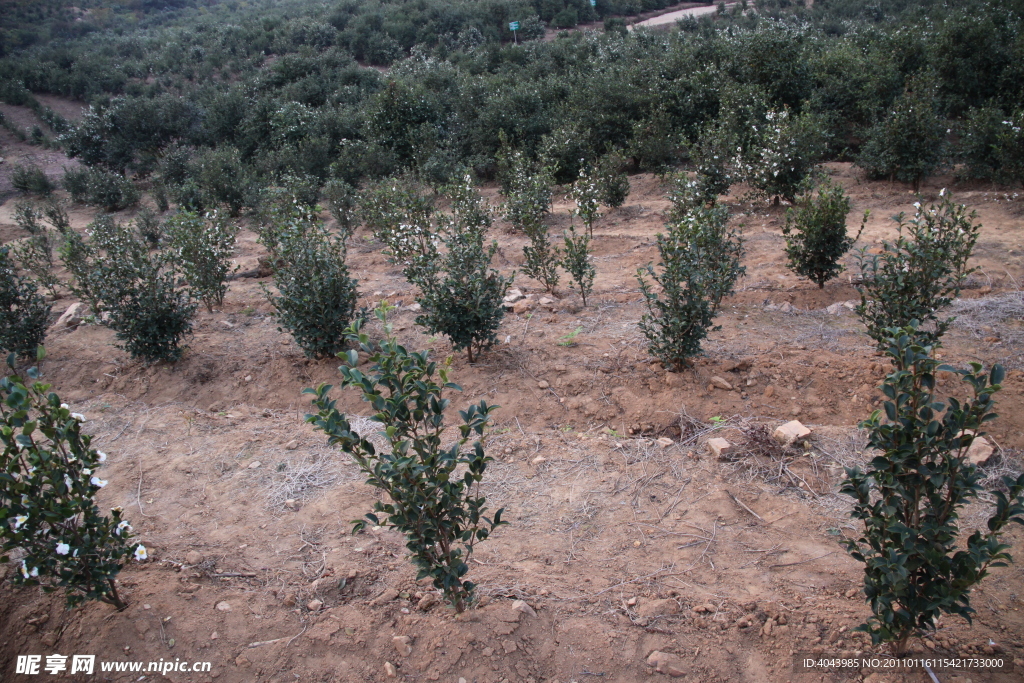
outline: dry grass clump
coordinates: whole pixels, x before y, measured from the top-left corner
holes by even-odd
[[[949,313],[955,317],[953,327],[967,331],[977,337],[998,337],[1006,347],[1020,347],[1024,345],[1024,291],[1012,291],[991,296],[972,299],[957,299],[949,309]]]

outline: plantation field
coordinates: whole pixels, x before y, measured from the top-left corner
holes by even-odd
[[[472,557],[470,577],[479,583],[481,606],[456,617],[416,583],[399,534],[382,528],[350,536],[351,522],[370,510],[375,496],[355,467],[302,420],[309,404],[301,389],[338,381],[337,360],[310,361],[276,323],[262,286],[273,282],[258,265],[265,252],[244,219],[234,262],[240,267],[221,308],[199,314],[184,357],[176,364],[144,366],[113,346],[113,331],[95,323],[49,331],[42,371],[108,455],[100,507],[122,505],[151,559],[126,566],[119,579],[131,606],[121,614],[98,602],[65,612],[62,597],[2,584],[0,670],[13,672],[15,655],[29,653],[93,654],[105,661],[212,661],[210,674],[169,673],[171,681],[460,681],[481,683],[668,680],[674,666],[686,681],[782,681],[859,680],[872,672],[794,673],[793,653],[845,654],[865,650],[865,640],[849,632],[870,614],[859,591],[864,571],[836,541],[853,533],[849,500],[835,493],[845,467],[864,462],[864,435],[855,426],[876,407],[885,364],[847,303],[857,298],[850,269],[821,290],[785,269],[784,208],[744,199],[748,188],[737,184],[723,201],[744,233],[746,268],[692,371],[669,373],[649,357],[637,323],[644,310],[635,271],[658,257],[654,242],[670,205],[658,176],[634,175],[626,204],[596,221],[594,231],[595,288],[586,308],[563,284],[553,298],[521,273],[513,285],[527,297],[506,315],[497,345],[471,365],[463,353],[452,355],[452,377],[465,391],[450,396],[457,409],[482,399],[500,406],[486,449],[494,458],[482,486],[491,508],[506,507],[507,521]],[[1011,192],[939,176],[921,187],[922,202],[934,201],[943,186],[976,211],[983,226],[971,265],[978,267],[955,306],[960,319],[946,336],[940,355],[951,364],[1002,362],[1010,371],[989,431],[999,450],[984,471],[988,478],[1021,470],[1024,445],[1024,294],[1024,199]],[[941,681],[1015,681],[1024,668],[1023,564],[1000,568],[974,593],[975,625],[948,617],[920,652],[998,653],[1017,663],[1015,673],[939,672]],[[359,282],[360,307],[385,299],[400,306],[393,321],[400,341],[443,360],[452,349],[414,324],[414,292],[364,227],[350,240],[348,263]],[[866,181],[852,164],[831,162],[825,168],[851,197],[850,229],[872,211],[857,247],[873,249],[896,234],[890,215],[914,209],[905,184]],[[772,428],[794,418],[812,427],[808,444],[778,459],[758,451],[757,426]],[[499,221],[489,233],[500,245],[496,264],[505,275],[522,266],[524,238]],[[20,238],[10,198],[0,206],[0,241]],[[560,192],[548,221],[554,235],[570,225],[569,204]],[[721,436],[740,447],[727,461],[711,456],[705,442]],[[341,410],[367,414],[358,395],[335,391]],[[97,213],[76,205],[71,214],[74,229],[83,230]],[[875,675],[870,681],[926,681],[919,672]],[[4,137],[9,161],[37,150]],[[1014,527],[1006,537],[1020,558],[1024,532]],[[964,519],[968,532],[983,519],[977,506]],[[54,302],[54,318],[75,301],[64,297]],[[652,651],[673,654],[655,671]],[[6,186],[11,163],[0,164],[0,190]],[[482,195],[496,205],[497,187],[484,185]],[[140,680],[137,674],[110,674],[106,680]]]

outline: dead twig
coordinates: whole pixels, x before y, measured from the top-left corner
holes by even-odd
[[[812,558],[800,561],[789,563],[771,565],[767,568],[771,569],[794,566],[818,560],[831,555],[835,555],[836,551],[833,551],[828,553]]]
[[[762,522],[765,521],[763,518],[741,501],[733,494],[729,491],[727,489],[726,492],[731,499],[738,505]]]

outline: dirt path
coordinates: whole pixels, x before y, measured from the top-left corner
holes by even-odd
[[[717,10],[717,5],[709,5],[677,10],[641,21],[634,24],[629,27],[631,29],[637,26],[659,26],[673,23],[688,16],[693,17],[697,17],[715,13]],[[727,10],[731,9],[735,3],[725,5]]]

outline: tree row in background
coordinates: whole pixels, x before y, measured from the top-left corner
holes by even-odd
[[[341,3],[324,9],[297,2],[260,18],[186,12],[121,33],[97,31],[76,40],[45,44],[1,59],[0,99],[34,106],[53,128],[39,133],[87,166],[64,179],[76,200],[117,210],[137,197],[127,181],[153,191],[160,202],[198,211],[222,205],[234,214],[259,207],[267,187],[286,184],[315,197],[333,182],[356,186],[407,171],[437,190],[470,172],[487,179],[500,173],[501,133],[509,147],[546,164],[558,183],[574,181],[581,169],[615,150],[627,168],[660,171],[682,163],[702,172],[711,194],[743,181],[766,198],[792,200],[809,169],[824,159],[856,160],[871,177],[918,184],[929,175],[954,164],[965,177],[1016,184],[1024,181],[1024,47],[1019,2],[946,8],[926,2],[883,5],[882,19],[840,3],[816,2],[814,10],[770,7],[689,24],[665,33],[568,33],[553,42],[508,43],[498,34],[459,42],[462,22],[447,22],[452,40],[413,35],[401,40],[400,57],[386,74],[364,67],[332,17],[346,15],[348,23],[409,8],[406,4]],[[38,102],[32,92],[80,98],[93,106],[73,127]],[[508,6],[467,3],[476,13]],[[24,187],[39,187],[26,169]]]

